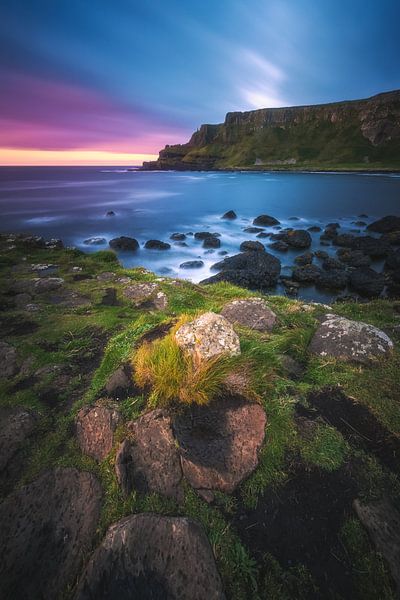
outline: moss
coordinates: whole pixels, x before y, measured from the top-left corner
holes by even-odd
[[[325,425],[317,425],[312,431],[311,439],[308,440],[302,439],[299,445],[301,455],[305,461],[320,467],[328,471],[332,471],[338,469],[344,461],[348,452],[348,447],[342,435],[335,428]]]

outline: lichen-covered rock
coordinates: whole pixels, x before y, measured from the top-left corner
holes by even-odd
[[[268,306],[262,298],[244,299],[234,300],[223,306],[221,313],[227,320],[234,324],[236,323],[260,331],[271,331],[276,323],[277,319],[276,315]]]
[[[0,341],[0,377],[6,378],[14,376],[18,372],[17,357],[17,352],[15,348],[11,345],[5,342]]]
[[[139,283],[132,284],[124,288],[123,295],[133,303],[137,307],[160,310],[164,310],[168,304],[167,296],[162,291],[157,283],[149,282]]]
[[[15,456],[20,447],[27,438],[31,435],[35,428],[37,423],[37,416],[31,410],[18,406],[6,407],[0,409],[0,473],[4,476],[4,472],[10,470],[10,464]]]
[[[184,497],[181,485],[182,473],[178,451],[173,434],[170,417],[160,409],[149,412],[128,424],[129,438],[125,439],[120,446],[117,453],[115,466],[118,481],[126,495],[134,489],[147,493],[156,492],[180,501]]]
[[[106,457],[112,449],[114,441],[114,433],[117,427],[122,421],[121,417],[116,405],[102,403],[98,402],[95,406],[81,408],[77,416],[76,423],[76,433],[78,442],[82,452],[100,461]]]
[[[100,484],[93,474],[70,468],[59,468],[47,472],[31,483],[19,489],[6,498],[0,506],[0,597],[6,599],[40,598],[44,600],[51,600],[62,597],[67,587],[74,584],[79,573],[84,556],[91,548],[97,528],[100,513],[102,493]]]
[[[137,514],[121,520],[110,527],[102,543],[92,556],[79,584],[75,600],[143,600],[221,600],[225,598],[220,577],[217,571],[211,547],[201,527],[193,520],[182,517],[169,517],[152,514]]]
[[[368,363],[374,359],[379,358],[391,353],[393,349],[393,342],[384,332],[373,326],[362,322],[353,321],[343,317],[332,314],[327,314],[325,320],[320,324],[311,341],[309,348],[311,353],[321,356],[332,356],[343,360],[361,363]]]
[[[197,490],[199,494],[209,501],[213,499],[213,492],[218,490],[230,494],[258,465],[258,454],[264,440],[266,419],[265,412],[259,404],[250,403],[238,397],[226,400],[220,400],[205,406],[195,406],[176,416],[173,424],[175,435],[179,443],[183,473],[190,485]]]
[[[232,356],[240,354],[240,343],[239,338],[226,318],[212,312],[208,312],[203,314],[195,320],[185,324],[180,327],[175,334],[176,341],[183,350],[195,355],[201,360],[208,359],[221,355],[225,355]]]

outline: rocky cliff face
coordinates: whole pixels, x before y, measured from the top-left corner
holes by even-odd
[[[227,113],[224,123],[216,125],[203,125],[192,136],[187,144],[168,146],[161,150],[157,161],[144,163],[143,169],[159,169],[196,170],[242,168],[250,169],[289,168],[365,168],[400,169],[400,90],[373,96],[368,99],[320,105],[265,109],[245,112]]]

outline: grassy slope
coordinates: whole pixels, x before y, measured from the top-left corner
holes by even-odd
[[[26,464],[20,483],[29,481],[45,468],[56,465],[72,465],[95,472],[102,481],[105,493],[99,539],[110,523],[132,512],[153,511],[165,514],[185,514],[201,521],[211,542],[229,598],[304,598],[314,586],[310,573],[299,565],[283,571],[273,556],[266,556],[262,564],[255,561],[230,524],[238,502],[253,508],[265,490],[283,483],[288,477],[287,453],[298,453],[306,463],[333,472],[354,453],[337,430],[326,424],[319,425],[318,434],[311,439],[303,438],[295,426],[294,409],[297,401],[305,404],[308,391],[327,385],[339,384],[373,412],[379,420],[396,435],[400,435],[399,379],[400,353],[398,343],[392,358],[369,368],[350,365],[327,359],[309,358],[306,348],[317,324],[317,317],[326,310],[322,306],[305,311],[301,303],[284,297],[268,296],[268,302],[279,318],[279,324],[273,334],[263,334],[238,328],[243,356],[255,365],[258,384],[257,388],[268,417],[265,446],[262,450],[258,470],[241,486],[236,497],[219,494],[217,503],[210,507],[188,488],[182,506],[153,494],[144,496],[134,492],[127,498],[121,495],[112,465],[116,449],[100,465],[80,453],[73,435],[73,420],[82,404],[91,403],[97,398],[108,377],[120,363],[129,358],[137,339],[156,325],[184,313],[191,315],[208,310],[218,311],[229,299],[252,296],[251,292],[223,283],[206,287],[185,283],[176,286],[167,278],[159,283],[170,300],[166,312],[145,312],[136,310],[123,299],[120,306],[108,307],[98,304],[105,287],[122,288],[121,284],[102,282],[95,278],[77,282],[72,281],[71,266],[80,266],[83,273],[94,275],[106,271],[127,275],[136,281],[152,281],[157,278],[141,269],[123,270],[116,261],[113,254],[105,252],[89,255],[74,251],[42,251],[28,252],[18,248],[3,252],[1,262],[2,290],[6,290],[8,280],[28,275],[12,268],[14,265],[49,262],[58,264],[68,287],[91,298],[91,306],[72,309],[43,303],[40,311],[31,316],[39,328],[29,335],[8,335],[5,339],[17,347],[19,355],[33,360],[32,371],[50,364],[70,364],[73,372],[57,406],[49,406],[39,400],[39,384],[15,389],[22,376],[10,381],[0,380],[0,405],[20,404],[34,408],[40,415],[40,431],[25,448]],[[350,520],[343,528],[342,543],[355,570],[363,574],[356,583],[359,598],[374,597],[391,598],[392,588],[384,562],[373,549],[358,521]],[[377,497],[388,492],[397,502],[399,495],[399,482],[370,456],[360,468],[361,492],[367,497]],[[376,301],[368,304],[340,304],[334,307],[337,313],[386,328],[399,323],[391,301]],[[90,361],[94,331],[108,338],[101,362],[88,383],[81,379],[78,356]],[[287,353],[305,366],[303,379],[296,382],[289,379],[279,357]],[[146,400],[140,396],[126,399],[120,406],[125,420],[137,417],[146,407]],[[10,305],[10,297],[4,294],[1,299],[8,322],[27,317]],[[125,430],[122,426],[117,437],[121,440]]]

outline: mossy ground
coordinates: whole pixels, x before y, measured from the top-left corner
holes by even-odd
[[[309,408],[308,395],[311,391],[338,385],[370,411],[373,418],[395,436],[400,436],[400,351],[397,335],[390,333],[397,345],[392,357],[369,367],[361,367],[325,358],[310,358],[307,348],[319,318],[327,309],[322,306],[304,307],[302,302],[279,296],[267,296],[267,301],[278,317],[278,325],[270,335],[237,327],[244,359],[252,364],[255,374],[255,391],[267,414],[266,437],[258,468],[233,497],[218,493],[214,505],[209,505],[188,488],[181,506],[158,495],[142,495],[134,491],[127,499],[118,487],[113,464],[116,449],[100,464],[82,455],[74,438],[74,419],[80,406],[94,402],[100,395],[109,376],[123,362],[129,359],[141,336],[162,323],[172,321],[182,314],[193,315],[210,310],[218,312],[230,299],[260,295],[224,283],[202,286],[160,278],[142,269],[123,270],[112,253],[102,252],[86,255],[76,250],[29,250],[19,246],[9,249],[3,238],[0,263],[2,316],[0,322],[4,340],[16,347],[20,360],[29,360],[25,375],[0,380],[0,405],[25,405],[39,413],[40,421],[37,433],[24,448],[24,468],[16,485],[21,485],[35,477],[41,470],[56,465],[73,466],[95,472],[103,483],[105,497],[99,534],[99,540],[109,524],[132,512],[148,511],[192,516],[203,524],[215,554],[228,597],[236,599],[284,599],[321,597],[320,584],[307,561],[291,565],[280,564],[273,552],[261,556],[244,539],[234,521],[239,511],[255,510],[271,490],[284,497],[287,483],[293,475],[293,464],[300,464],[308,472],[333,474],[352,468],[359,496],[375,499],[388,494],[398,505],[400,496],[399,473],[389,469],[367,450],[354,447],[327,421],[319,421],[310,437],[298,424],[298,407]],[[344,548],[346,567],[351,571],[352,598],[393,598],[393,587],[384,561],[375,551],[355,515],[344,515],[340,531],[340,543]],[[65,278],[65,288],[87,297],[89,303],[75,308],[49,303],[46,294],[38,300],[39,311],[31,313],[16,309],[9,288],[12,281],[35,276],[31,264],[52,263],[59,266],[56,275]],[[161,312],[138,310],[120,294],[124,284],[115,280],[119,276],[129,277],[134,281],[157,281],[169,300],[168,308]],[[336,304],[333,312],[373,324],[391,332],[400,320],[393,301],[378,300],[365,304]],[[125,421],[136,418],[146,409],[146,397],[138,396],[122,400],[120,407]],[[281,360],[285,354],[294,359],[304,368],[301,379],[291,379]],[[69,371],[61,386],[56,373],[49,372],[43,379],[35,376],[39,368],[57,364]],[[117,289],[119,305],[103,306],[100,299],[108,286]],[[116,275],[111,282],[98,279],[98,274],[111,271]],[[76,281],[74,267],[80,267],[79,275],[89,277]],[[123,425],[116,440],[124,438]]]

